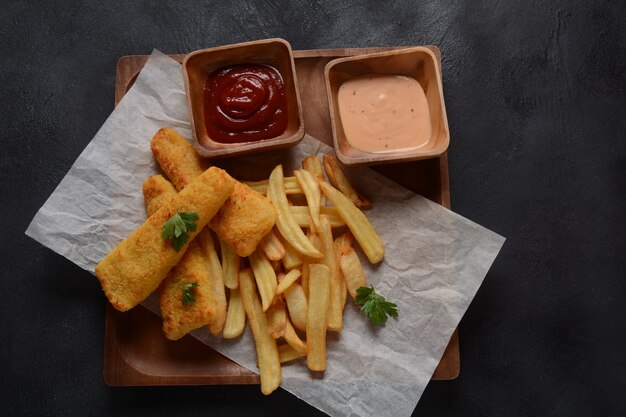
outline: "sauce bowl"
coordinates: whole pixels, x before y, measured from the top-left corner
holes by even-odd
[[[220,158],[261,152],[296,145],[304,136],[303,113],[299,95],[291,45],[283,39],[274,38],[210,48],[191,52],[183,60],[182,68],[190,116],[193,143],[196,150],[201,156],[209,158]],[[204,90],[206,80],[213,71],[224,67],[247,64],[259,64],[274,67],[280,74],[284,83],[288,119],[286,129],[280,136],[250,142],[222,143],[211,139],[207,131],[205,116],[205,107]]]
[[[336,59],[329,62],[325,68],[325,79],[335,151],[339,160],[346,165],[358,166],[410,161],[438,157],[448,150],[450,136],[443,95],[440,62],[438,55],[429,47],[411,47],[377,53]],[[425,93],[428,110],[430,114],[431,134],[425,143],[418,147],[380,152],[368,152],[357,148],[348,141],[341,118],[339,102],[339,89],[344,82],[367,75],[396,75],[411,78],[417,81]]]

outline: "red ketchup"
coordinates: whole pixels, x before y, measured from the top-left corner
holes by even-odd
[[[271,66],[251,64],[232,66],[221,68],[211,73],[206,81],[204,89],[204,101],[206,128],[208,136],[214,141],[222,143],[233,143],[257,141],[277,137],[286,131],[287,123],[287,105],[283,80],[279,72]]]

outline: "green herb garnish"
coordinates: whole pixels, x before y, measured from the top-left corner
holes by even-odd
[[[394,318],[398,317],[397,304],[385,300],[383,296],[376,294],[376,293],[373,287],[361,287],[357,289],[357,295],[355,301],[356,304],[361,306],[361,310],[370,320],[374,325],[378,325],[386,323],[389,315]]]
[[[189,239],[188,232],[196,230],[196,224],[193,222],[199,218],[198,213],[194,212],[179,212],[174,215],[166,222],[162,225],[162,237],[164,240],[168,239],[172,239],[172,246],[177,253]]]
[[[182,290],[182,296],[181,300],[184,305],[190,305],[194,303],[196,298],[193,289],[194,288],[198,287],[198,286],[197,282],[193,282],[191,283],[184,284],[181,286]]]

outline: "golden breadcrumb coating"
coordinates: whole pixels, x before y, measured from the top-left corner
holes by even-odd
[[[178,253],[173,249],[171,241],[162,239],[161,235],[162,225],[178,212],[197,212],[199,217],[196,230],[188,233],[190,242],[202,230],[223,204],[233,191],[235,182],[226,172],[218,168],[212,167],[206,171],[151,216],[127,238],[116,246],[96,267],[96,274],[107,297],[113,306],[120,311],[125,311],[135,306],[156,289],[172,267],[178,263],[184,254],[187,244]]]
[[[237,182],[233,193],[211,221],[210,226],[218,235],[220,239],[230,244],[241,258],[248,256],[254,251],[261,240],[273,227],[276,222],[277,214],[272,202],[267,198],[244,184]]]

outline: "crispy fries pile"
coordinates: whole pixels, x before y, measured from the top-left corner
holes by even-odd
[[[310,371],[324,371],[326,367],[326,335],[328,331],[341,331],[343,324],[343,312],[348,293],[354,300],[358,288],[368,286],[364,271],[353,244],[357,242],[370,263],[379,263],[384,257],[384,245],[362,210],[371,207],[372,203],[356,191],[333,156],[324,156],[323,163],[314,155],[302,161],[302,168],[295,171],[292,176],[285,176],[281,165],[276,166],[267,180],[243,183],[248,187],[269,199],[276,211],[276,225],[262,237],[255,249],[248,257],[239,256],[233,246],[207,228],[198,235],[196,260],[203,259],[209,276],[192,290],[210,299],[210,312],[192,326],[185,319],[195,307],[171,301],[161,305],[163,315],[186,323],[185,332],[206,325],[211,333],[229,339],[236,338],[242,334],[248,321],[255,341],[262,392],[267,395],[277,389],[281,381],[281,364],[304,358]],[[190,182],[189,176],[201,171],[194,150],[171,136],[173,131],[168,133],[169,146],[176,146],[176,152],[154,156],[178,191],[182,184]],[[152,207],[159,196],[159,191],[144,185],[147,206]],[[193,169],[183,166],[191,160],[197,167]],[[164,281],[160,291],[173,291],[164,287],[168,281]],[[176,194],[171,186],[167,195]]]

